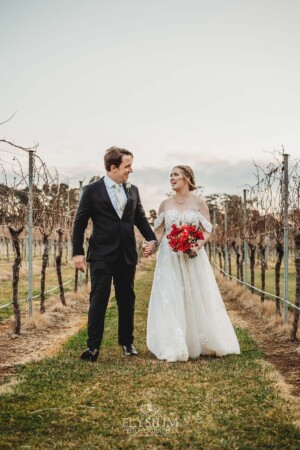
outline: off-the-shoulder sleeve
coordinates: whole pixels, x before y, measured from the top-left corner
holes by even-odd
[[[209,233],[213,232],[212,231],[212,227],[213,228],[211,223],[199,212],[198,213],[199,219],[205,230]]]
[[[154,230],[158,229],[163,222],[164,222],[165,216],[165,212],[162,212],[162,213],[158,215],[158,216],[154,221]]]

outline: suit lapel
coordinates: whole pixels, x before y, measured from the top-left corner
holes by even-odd
[[[130,189],[127,189],[126,187],[126,183],[124,183],[122,184],[127,198],[128,200],[130,196]]]
[[[131,189],[126,189],[126,183],[123,183],[123,187],[127,197],[127,202],[124,209],[122,217],[125,213],[131,202]]]

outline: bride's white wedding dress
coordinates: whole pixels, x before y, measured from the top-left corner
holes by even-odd
[[[208,232],[212,232],[212,226],[199,211],[190,210],[182,213],[172,208],[158,215],[154,225],[156,230],[164,221],[165,232],[159,249],[149,305],[147,331],[147,344],[150,351],[159,359],[170,361],[185,361],[189,358],[197,358],[200,354],[222,356],[229,354],[240,354],[240,348],[236,335],[226,310],[207,255],[205,249],[201,248],[196,258],[191,259],[181,252],[176,253],[172,251],[166,236],[170,231],[173,224],[179,225],[184,223],[199,226],[199,223]]]

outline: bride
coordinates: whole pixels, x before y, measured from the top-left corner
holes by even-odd
[[[233,353],[240,354],[240,348],[235,332],[227,313],[210,264],[204,246],[209,241],[212,228],[210,221],[208,208],[204,199],[196,196],[190,192],[196,189],[193,170],[188,166],[178,165],[172,169],[170,181],[175,195],[163,201],[159,208],[159,213],[154,225],[157,236],[160,243],[149,306],[147,326],[147,345],[150,351],[159,359],[170,361],[186,361],[190,358],[197,358],[201,355],[209,355],[222,356]],[[198,240],[193,249],[197,253],[196,257],[191,259],[188,255],[181,252],[176,253],[170,248],[167,236],[174,224],[178,226],[184,224],[200,226],[204,231],[204,240]]]

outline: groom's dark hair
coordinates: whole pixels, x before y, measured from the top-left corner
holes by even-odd
[[[106,171],[110,171],[111,170],[111,166],[114,165],[117,167],[119,167],[122,161],[123,154],[124,155],[128,155],[133,157],[133,154],[128,150],[121,148],[120,148],[113,146],[106,150],[104,158],[104,162]]]

